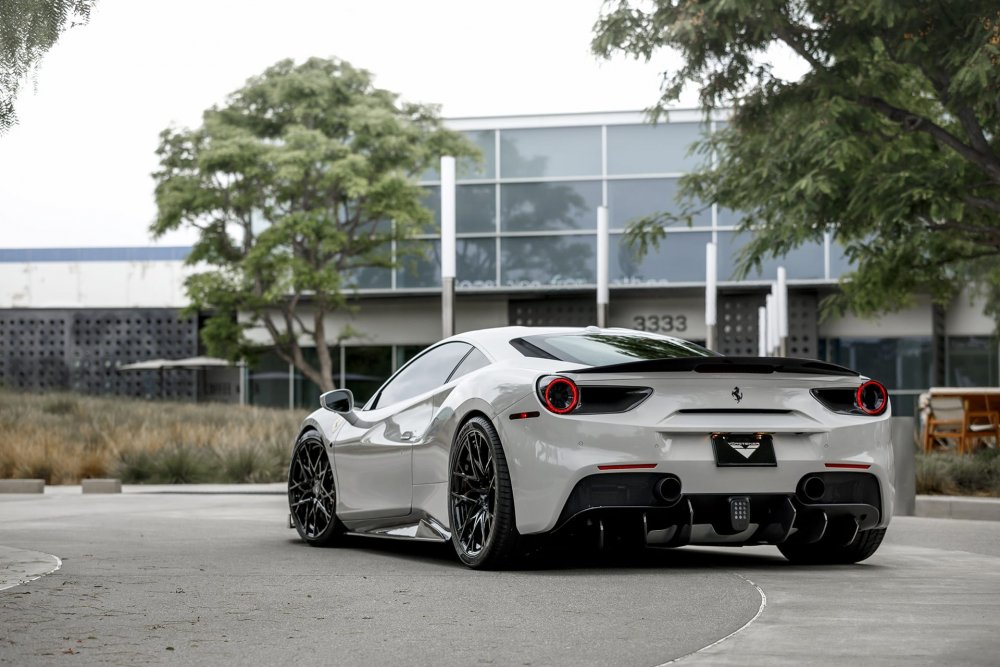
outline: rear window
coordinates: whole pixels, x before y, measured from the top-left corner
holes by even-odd
[[[545,334],[513,339],[510,343],[525,356],[547,358],[593,366],[601,366],[647,360],[719,356],[698,345],[679,339],[640,333],[595,333],[573,334]]]

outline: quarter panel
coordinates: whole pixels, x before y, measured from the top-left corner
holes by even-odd
[[[492,419],[497,411],[530,393],[537,373],[531,370],[513,369],[505,365],[485,367],[444,386],[435,396],[434,416],[426,438],[413,446],[413,484],[426,484],[447,482],[451,447],[458,429],[470,414],[480,412],[488,419]]]

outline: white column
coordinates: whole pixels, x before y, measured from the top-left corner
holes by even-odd
[[[608,210],[607,206],[598,206],[597,211],[597,246],[596,250],[597,258],[597,326],[603,328],[608,326],[609,294],[609,233]]]
[[[706,339],[706,347],[714,351],[718,347],[717,339],[717,247],[715,243],[709,241],[706,245],[706,276],[705,309]]]
[[[455,157],[442,155],[440,172],[441,176],[441,268],[442,290],[442,337],[447,338],[455,334],[455,316],[454,312],[455,296],[456,256],[456,180]]]
[[[787,274],[784,267],[780,266],[777,270],[777,287],[776,291],[777,313],[777,326],[778,348],[780,356],[787,356],[788,346],[787,347],[788,329],[788,303]]]
[[[758,356],[762,357],[767,356],[767,314],[765,306],[758,307]]]
[[[767,356],[774,356],[774,351],[776,347],[776,312],[775,299],[772,287],[772,292],[767,295],[765,301],[765,306],[767,314],[767,331],[766,344]]]

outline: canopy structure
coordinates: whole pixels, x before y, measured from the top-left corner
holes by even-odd
[[[164,372],[169,371],[206,371],[210,369],[233,367],[238,365],[225,359],[203,356],[183,359],[152,359],[122,365],[116,368],[117,372],[130,371],[153,371],[157,372],[160,398],[164,398]],[[199,383],[201,378],[199,373]]]
[[[234,366],[235,364],[225,359],[203,356],[173,360],[161,359],[148,360],[126,364],[117,368],[118,371],[145,371],[154,370],[187,369],[196,370]]]

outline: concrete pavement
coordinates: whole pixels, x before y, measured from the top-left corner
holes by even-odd
[[[63,567],[52,575],[0,592],[0,664],[47,665],[70,659],[82,663],[268,664],[294,661],[304,664],[597,664],[656,665],[680,658],[683,664],[842,664],[849,660],[873,664],[995,664],[1000,648],[996,619],[1000,618],[1000,523],[897,517],[881,550],[864,564],[838,567],[793,567],[772,548],[715,549],[686,548],[669,552],[605,558],[581,555],[545,560],[516,572],[482,573],[462,569],[446,546],[357,539],[344,548],[317,549],[304,546],[285,525],[285,499],[267,487],[245,496],[207,488],[201,493],[129,493],[111,496],[60,494],[0,497],[0,544],[62,557]]]

